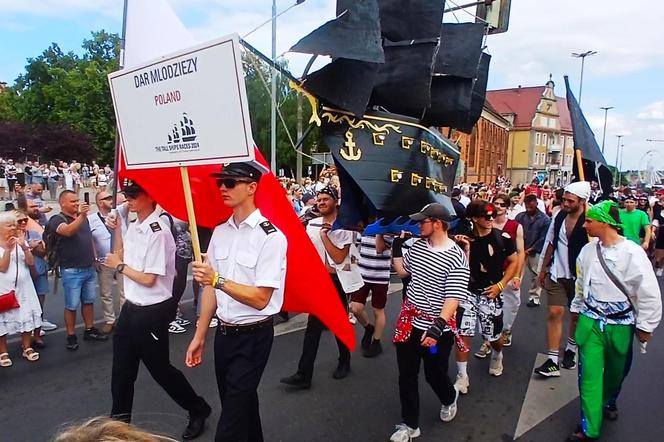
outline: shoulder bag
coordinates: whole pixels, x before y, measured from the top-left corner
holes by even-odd
[[[18,271],[19,273],[18,262],[19,257],[18,254],[18,244],[16,247],[16,275],[14,287],[10,292],[0,295],[0,313],[4,313],[6,312],[20,307],[15,291],[17,286],[18,278]]]

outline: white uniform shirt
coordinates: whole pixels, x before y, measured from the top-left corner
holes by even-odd
[[[260,321],[279,312],[283,304],[286,269],[287,240],[284,234],[274,227],[275,231],[271,232],[269,221],[257,209],[237,226],[233,217],[213,231],[208,250],[211,266],[224,278],[240,284],[256,287],[267,287],[275,289],[268,304],[264,309],[259,310],[239,302],[220,290],[216,290],[217,306],[216,314],[221,321],[231,324],[248,324]]]
[[[172,297],[173,282],[175,275],[175,242],[168,227],[159,216],[159,210],[155,210],[141,223],[137,220],[129,225],[123,238],[124,258],[124,263],[133,269],[138,271],[157,275],[157,279],[153,287],[147,287],[137,283],[127,277],[124,278],[125,299],[133,304],[144,306],[156,304],[164,301]]]
[[[111,234],[109,230],[101,219],[98,211],[88,215],[88,221],[92,234],[93,242],[97,259],[103,264],[106,260],[106,255],[110,253],[111,241]]]

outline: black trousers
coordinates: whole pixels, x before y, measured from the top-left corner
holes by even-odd
[[[172,291],[174,300],[173,306],[174,306],[173,314],[171,320],[174,320],[177,312],[177,307],[182,297],[186,287],[187,280],[188,266],[192,259],[185,259],[180,257],[176,255],[175,262],[176,274],[173,283],[173,287]]]
[[[420,363],[423,359],[425,378],[443,405],[449,405],[453,403],[456,395],[453,384],[448,375],[449,358],[454,342],[453,334],[449,332],[444,333],[438,342],[436,354],[432,354],[428,347],[423,347],[420,343],[423,331],[414,328],[409,341],[396,344],[397,359],[399,372],[399,390],[403,422],[411,428],[419,428],[419,401],[418,378],[420,367]]]
[[[304,337],[302,354],[298,366],[298,372],[306,379],[310,381],[313,375],[314,363],[316,358],[322,332],[326,328],[319,319],[313,315],[309,315]],[[350,364],[350,351],[343,342],[336,338],[339,354],[338,361],[340,365],[345,364]],[[332,280],[334,284],[344,309],[347,310],[348,306],[347,296],[337,276],[331,275]]]
[[[140,360],[144,363],[153,378],[169,395],[176,403],[189,412],[203,412],[208,408],[205,400],[197,395],[183,374],[169,362],[169,338],[168,327],[172,317],[174,299],[172,299],[150,306],[136,306],[128,301],[124,303],[117,322],[113,337],[113,357],[111,386],[113,402],[111,416],[130,423],[134,392],[134,385],[138,372]]]
[[[242,334],[234,335],[225,335],[218,329],[215,339],[214,347],[215,353],[215,369],[222,409],[215,437],[215,442],[263,442],[263,436],[259,411],[259,405],[257,389],[269,357],[274,337],[274,331],[270,322],[270,325]]]

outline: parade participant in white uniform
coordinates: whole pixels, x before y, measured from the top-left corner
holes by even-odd
[[[118,319],[113,339],[112,391],[112,417],[128,422],[131,418],[134,388],[140,361],[144,363],[151,375],[180,406],[189,412],[189,423],[181,437],[186,440],[194,439],[204,432],[205,420],[211,412],[211,408],[202,397],[198,396],[182,373],[169,362],[169,334],[168,329],[175,307],[172,295],[173,280],[175,273],[175,243],[168,228],[160,217],[154,200],[137,184],[130,183],[123,189],[128,202],[119,207],[118,212],[122,220],[117,220],[117,214],[110,215],[107,224],[114,229],[114,253],[107,254],[105,265],[124,275],[125,300]],[[129,224],[123,236],[122,229],[128,210],[137,213],[137,220]]]
[[[271,350],[274,334],[272,316],[281,310],[285,285],[287,241],[285,235],[268,221],[256,207],[254,198],[262,172],[250,163],[236,163],[225,166],[222,172],[215,174],[225,204],[233,209],[233,216],[213,231],[205,262],[196,261],[192,264],[194,277],[204,287],[199,322],[196,333],[189,346],[186,357],[186,366],[191,367],[199,365],[202,360],[208,326],[215,312],[219,320],[214,346],[216,374],[222,409],[215,438],[216,442],[263,441],[257,390]]]

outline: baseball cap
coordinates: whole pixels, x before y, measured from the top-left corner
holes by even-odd
[[[496,216],[496,211],[493,205],[485,201],[479,200],[475,200],[468,205],[466,209],[466,218],[481,218],[485,217],[489,215]]]
[[[430,203],[423,207],[419,212],[409,215],[410,218],[415,221],[422,221],[428,218],[432,218],[448,222],[452,219],[449,210],[439,203]]]
[[[126,180],[123,187],[121,192],[125,194],[125,196],[131,197],[135,197],[141,193],[145,193],[145,191],[139,184],[132,180]]]
[[[254,181],[258,182],[263,173],[254,163],[244,162],[232,163],[224,165],[221,171],[210,174],[211,177],[218,178],[248,178]]]

